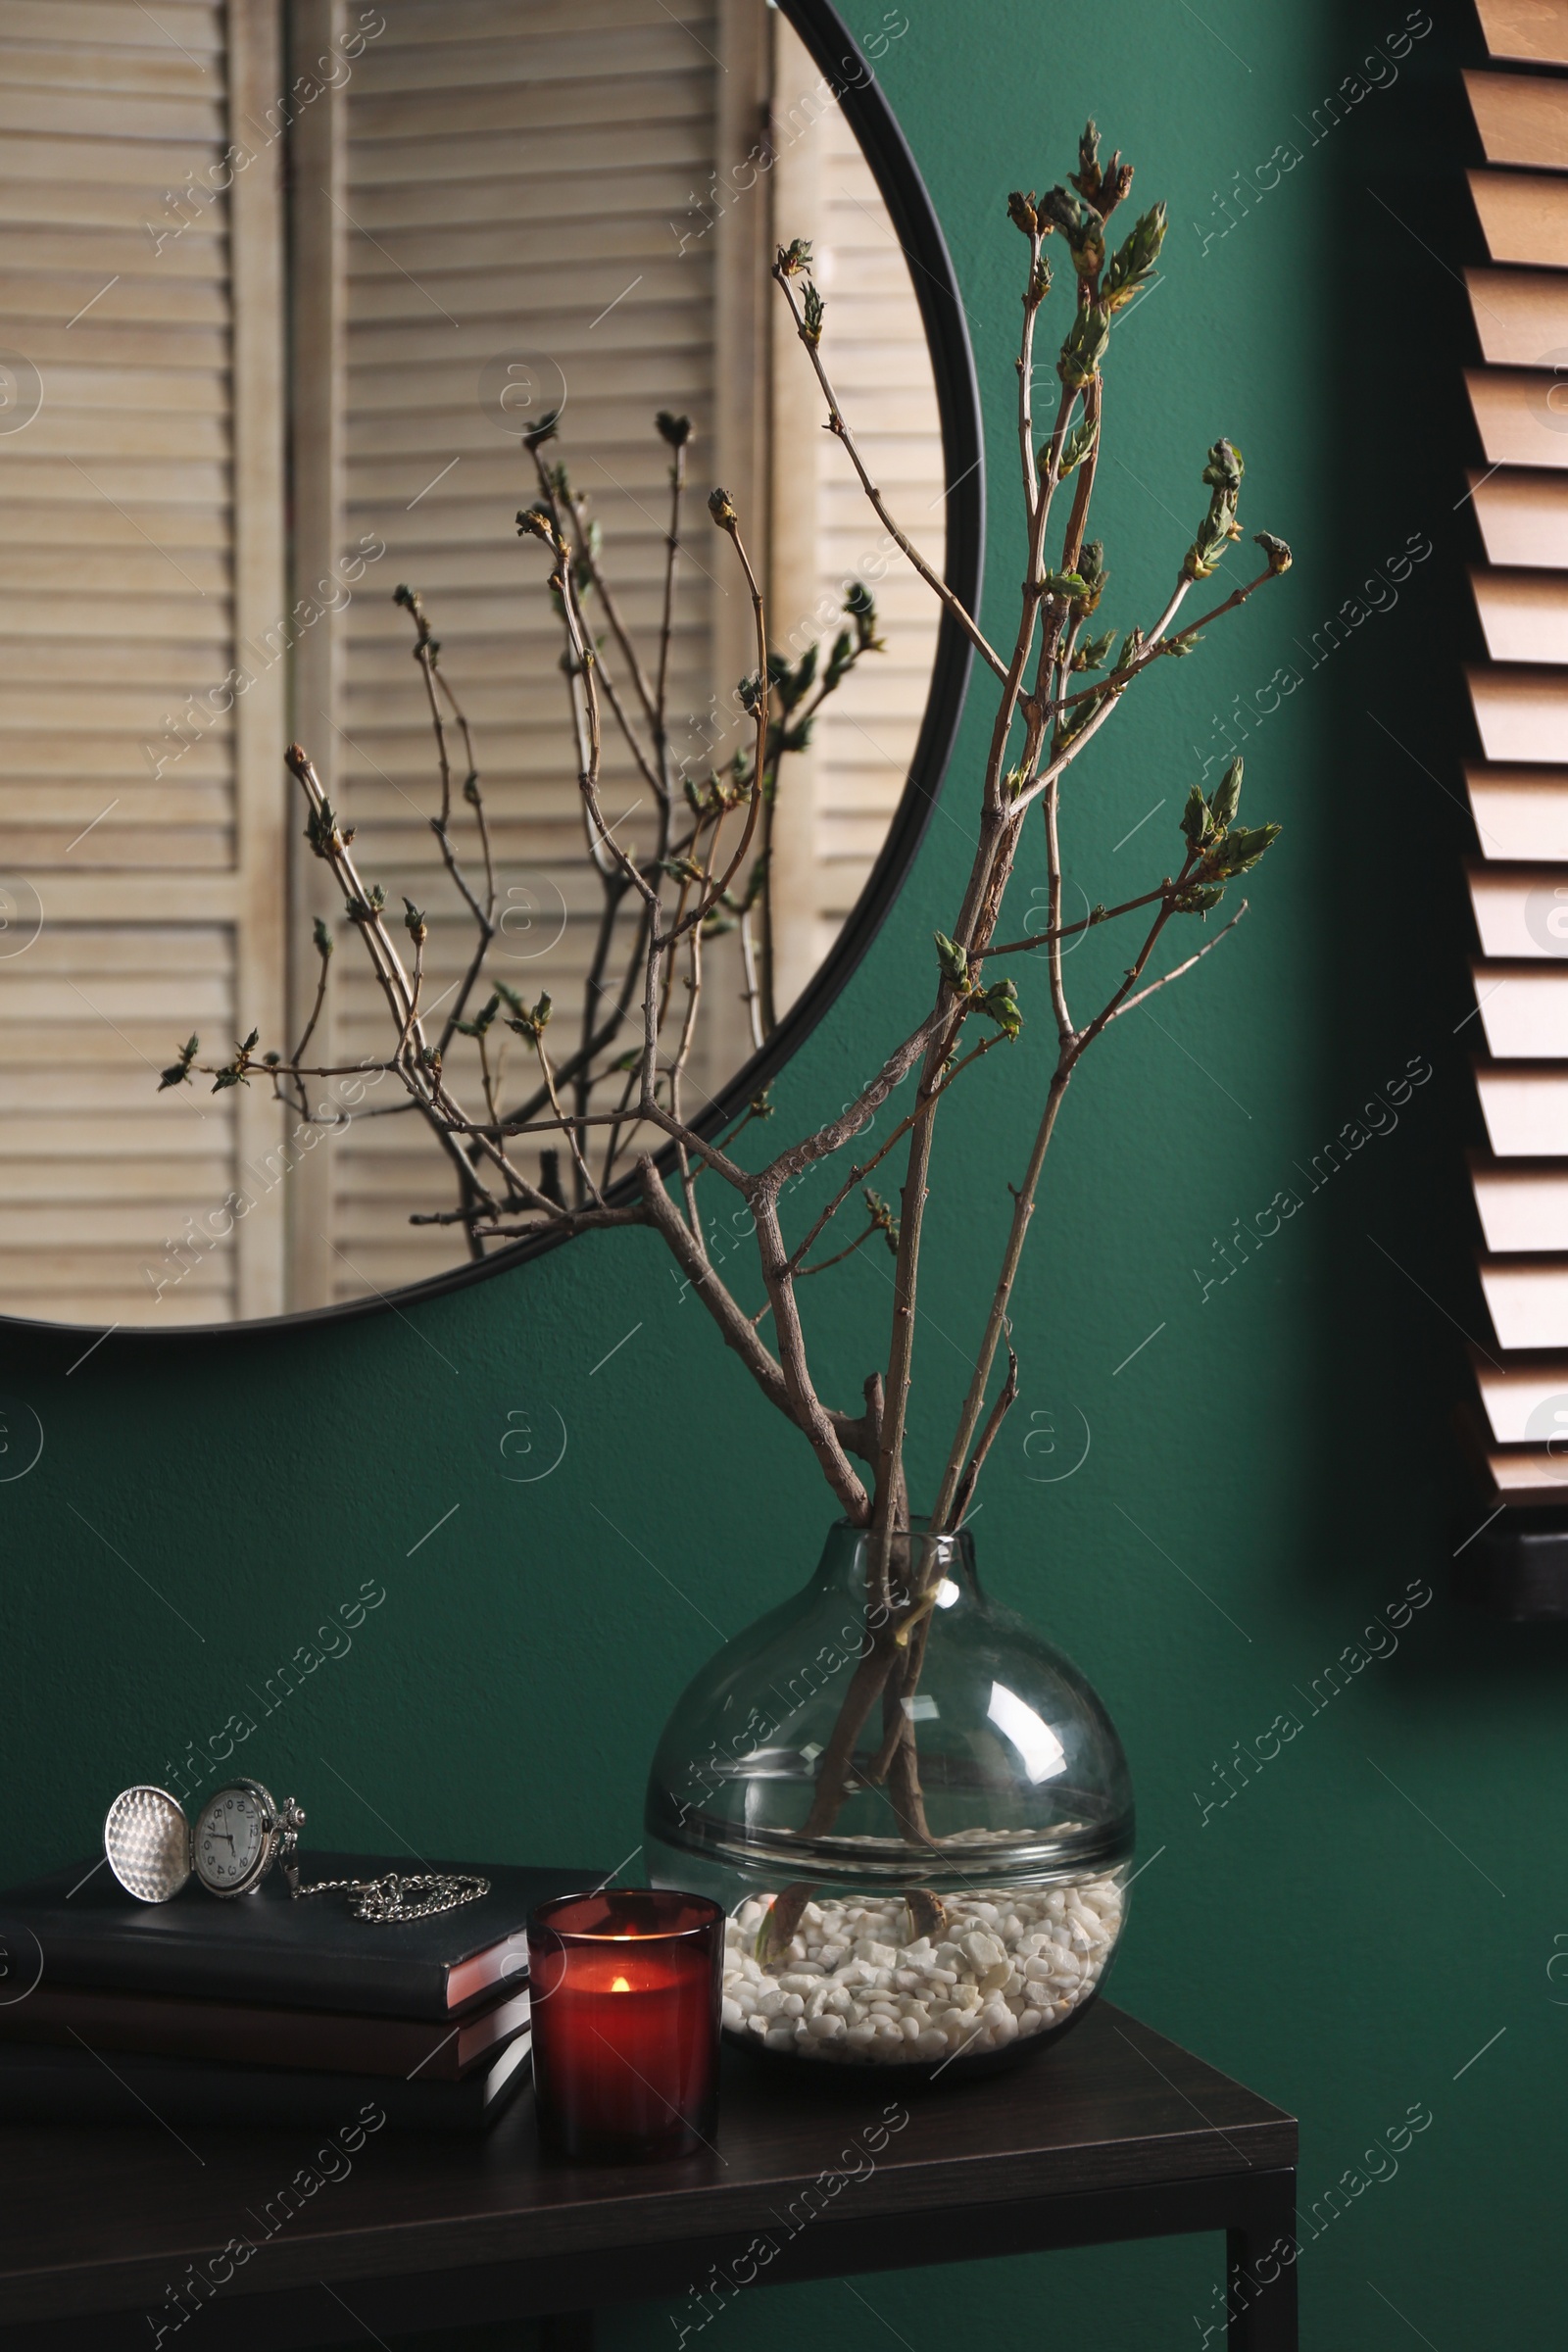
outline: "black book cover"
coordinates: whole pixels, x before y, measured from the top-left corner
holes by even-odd
[[[312,1850],[298,1855],[301,1882],[475,1868],[491,1883],[487,1896],[432,1918],[385,1925],[354,1918],[342,1892],[293,1899],[276,1865],[254,1892],[228,1900],[213,1896],[193,1879],[170,1902],[141,1903],[119,1886],[106,1864],[81,1863],[0,1894],[1,1999],[16,2000],[29,1981],[414,2019],[450,2017],[507,1982],[526,1981],[526,1915],[544,1900],[599,1886],[603,1873],[505,1865],[458,1865]]]
[[[531,2034],[524,2029],[489,2062],[457,2081],[370,2077],[223,2065],[166,2057],[41,2045],[0,2044],[0,2123],[113,2124],[173,2129],[192,2125],[248,2130],[302,2126],[368,2134],[384,2128],[479,2132],[491,2127],[530,2077]]]

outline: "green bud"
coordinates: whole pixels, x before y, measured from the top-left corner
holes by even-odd
[[[517,513],[516,523],[518,536],[535,536],[559,558],[564,559],[568,552],[566,543],[556,528],[548,508],[537,502],[528,508]]]
[[[199,1048],[199,1038],[193,1033],[182,1047],[176,1049],[177,1056],[175,1063],[162,1071],[158,1091],[162,1091],[188,1081],[190,1066]]]
[[[1151,282],[1166,231],[1166,208],[1161,202],[1141,218],[1112,260],[1102,282],[1102,297],[1112,314],[1129,304],[1138,292]]]
[[[1231,879],[1252,869],[1272,845],[1282,829],[1277,823],[1250,829],[1239,827],[1228,833],[1204,858],[1202,870],[1206,878]]]
[[[966,952],[938,930],[934,935],[942,971],[948,980],[961,992],[966,993],[971,985]]]
[[[1069,246],[1076,273],[1081,278],[1097,278],[1104,261],[1103,222],[1096,207],[1057,185],[1040,200],[1038,208],[1043,228],[1049,223],[1060,232]]]
[[[1088,456],[1098,441],[1100,428],[1098,419],[1082,419],[1068,432],[1063,443],[1059,478],[1064,480]],[[1047,461],[1047,453],[1042,452],[1042,466]]]
[[[1015,1040],[1021,1031],[1022,1015],[1016,1001],[1013,982],[1008,978],[1002,978],[975,999],[976,1007],[995,1023],[1010,1041]]]
[[[1095,670],[1102,666],[1108,655],[1115,636],[1113,628],[1098,638],[1084,640],[1073,656],[1071,665],[1073,672]]]
[[[1057,374],[1068,389],[1082,389],[1094,380],[1108,344],[1109,334],[1109,314],[1101,305],[1081,303],[1062,346],[1057,365]]]
[[[1212,807],[1214,823],[1217,829],[1224,830],[1233,823],[1238,808],[1245,761],[1238,756],[1228,765],[1213,799]]]
[[[1195,783],[1191,788],[1180,821],[1180,827],[1191,848],[1196,851],[1201,848],[1211,829],[1211,811],[1200,786]]]
[[[1204,914],[1220,904],[1224,895],[1223,886],[1206,886],[1199,885],[1184,891],[1172,900],[1172,906],[1175,912]]]

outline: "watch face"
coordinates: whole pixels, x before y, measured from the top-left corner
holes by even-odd
[[[193,1838],[195,1871],[205,1886],[217,1893],[236,1892],[250,1883],[264,1850],[265,1836],[261,1803],[253,1790],[236,1785],[218,1791],[199,1815]]]

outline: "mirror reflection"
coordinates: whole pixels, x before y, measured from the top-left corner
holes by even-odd
[[[639,904],[585,818],[580,781],[596,703],[598,799],[612,841],[670,888],[735,866],[692,971],[672,980],[660,1054],[687,1116],[727,1088],[815,974],[862,891],[903,793],[930,684],[937,607],[869,515],[766,270],[776,243],[806,238],[829,308],[834,379],[874,476],[929,563],[944,564],[944,484],[936,391],[906,259],[847,121],[784,16],[755,0],[383,0],[376,6],[104,2],[18,24],[0,163],[8,240],[0,490],[9,543],[0,951],[0,1310],[81,1325],[226,1323],[386,1293],[505,1246],[526,1217],[475,1214],[472,1170],[391,1066],[415,1036],[550,1200],[615,1181],[642,1138],[617,1112],[639,1025]],[[772,709],[760,794],[752,795],[755,614],[743,572],[707,501],[722,483],[767,605]],[[515,517],[542,506],[569,543],[600,692],[587,696],[544,546]],[[415,1020],[389,997],[365,913],[376,905],[419,983]],[[582,1118],[566,1152],[526,1132],[554,1095]],[[306,833],[347,841],[361,904]]]

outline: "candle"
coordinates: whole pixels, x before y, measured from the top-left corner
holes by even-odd
[[[528,1919],[534,2081],[542,2144],[566,2157],[626,2161],[685,2155],[710,2143],[715,2125],[723,1912],[707,1898],[672,1891],[612,1888],[546,1903]]]

